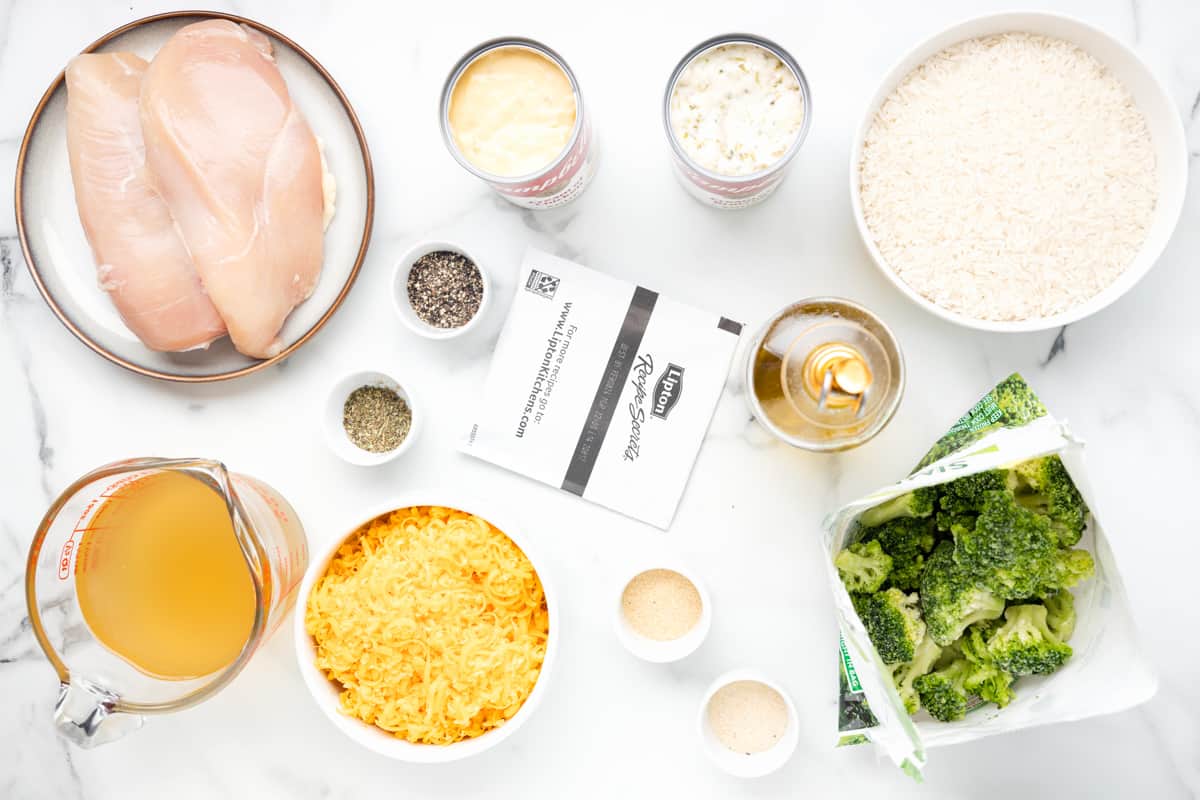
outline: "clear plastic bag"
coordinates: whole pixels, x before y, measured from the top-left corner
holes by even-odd
[[[1051,417],[1021,379],[1015,374],[992,390],[945,435],[907,478],[845,505],[825,519],[822,543],[828,575],[843,636],[841,656],[840,744],[871,742],[908,773],[918,776],[926,761],[926,748],[969,741],[989,735],[1120,711],[1147,701],[1157,689],[1157,680],[1139,650],[1129,602],[1102,521],[1102,499],[1095,496],[1085,465],[1084,444],[1072,435],[1067,425]],[[1073,588],[1078,621],[1070,642],[1075,654],[1063,667],[1050,675],[1021,677],[1013,686],[1017,697],[1003,710],[986,703],[969,712],[963,720],[947,723],[934,720],[922,711],[909,717],[834,567],[833,559],[848,542],[858,516],[867,509],[911,490],[1053,453],[1059,455],[1092,513],[1078,546],[1091,552],[1096,563],[1095,576]],[[1013,395],[1030,399],[1027,405],[1012,399]]]

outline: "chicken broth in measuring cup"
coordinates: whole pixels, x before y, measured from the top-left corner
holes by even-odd
[[[139,458],[109,464],[83,475],[55,499],[39,524],[30,549],[24,585],[30,626],[60,682],[53,718],[60,736],[89,748],[118,738],[141,726],[145,715],[180,710],[208,698],[233,679],[288,612],[308,557],[304,532],[290,504],[268,485],[211,460]]]
[[[194,678],[215,672],[234,661],[251,635],[256,605],[254,585],[223,496],[202,482],[177,471],[147,474],[114,490],[93,517],[81,541],[75,567],[75,582],[80,608],[92,634],[108,649],[148,675],[171,680]]]

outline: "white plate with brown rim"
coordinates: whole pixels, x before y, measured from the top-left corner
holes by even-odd
[[[225,19],[254,28],[269,37],[279,67],[296,103],[323,144],[325,158],[336,181],[336,212],[324,236],[325,255],[320,279],[311,297],[292,312],[281,329],[282,351],[272,358],[259,360],[239,354],[225,336],[204,349],[173,353],[156,352],[144,346],[125,325],[105,292],[98,288],[94,261],[77,212],[66,147],[66,88],[62,71],[53,80],[34,111],[20,148],[16,169],[15,204],[19,239],[34,282],[54,313],[72,333],[95,352],[130,371],[171,381],[196,382],[221,380],[245,375],[286,358],[319,330],[340,305],[359,272],[370,238],[374,208],[373,168],[365,136],[350,103],[334,79],[313,56],[285,36],[252,20],[219,12],[185,11],[146,17],[116,29],[87,46],[82,52],[128,51],[150,60],[166,40],[183,26],[208,19]]]

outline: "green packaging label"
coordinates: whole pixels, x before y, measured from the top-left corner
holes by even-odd
[[[839,732],[843,734],[870,729],[878,725],[878,721],[870,709],[843,637],[840,641],[839,678]],[[860,735],[841,736],[837,746],[865,743],[868,739],[864,736]]]
[[[841,664],[846,676],[848,687],[851,692],[862,692],[861,684],[849,655],[844,638],[840,636],[839,640],[840,644]]]
[[[924,456],[913,471],[917,472],[932,463],[961,450],[995,429],[1021,427],[1035,419],[1047,415],[1047,410],[1020,375],[1014,373],[999,384],[982,398],[943,435]]]

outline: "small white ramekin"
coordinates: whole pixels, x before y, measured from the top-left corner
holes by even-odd
[[[676,563],[647,563],[632,571],[625,574],[617,589],[614,610],[613,625],[617,638],[628,651],[639,658],[652,663],[666,663],[679,660],[691,654],[703,643],[711,627],[712,615],[712,602],[704,583],[691,571]],[[643,573],[655,569],[663,569],[679,573],[694,585],[701,599],[702,607],[700,619],[690,631],[678,639],[664,641],[651,639],[636,632],[625,618],[622,605],[622,598],[625,589],[634,578]]]
[[[783,688],[754,669],[738,669],[723,674],[708,687],[700,704],[697,720],[698,731],[702,748],[713,763],[725,772],[738,777],[751,778],[764,776],[781,768],[792,756],[799,742],[799,723],[797,711],[790,697]],[[787,728],[782,738],[771,748],[760,753],[748,754],[735,752],[724,745],[717,737],[711,726],[708,711],[709,703],[718,690],[728,685],[740,681],[752,681],[761,683],[776,691],[783,698],[787,711],[788,721]]]
[[[427,240],[414,245],[396,264],[390,286],[393,304],[402,322],[415,333],[428,339],[441,340],[456,338],[477,327],[484,316],[491,302],[492,286],[488,271],[482,262],[461,246],[447,241]],[[407,288],[409,275],[416,261],[427,254],[439,251],[450,251],[461,255],[473,262],[480,272],[483,290],[480,305],[474,316],[464,325],[454,328],[439,328],[426,323],[417,316],[410,303]]]
[[[547,563],[535,540],[525,534],[517,518],[495,504],[454,491],[418,489],[406,492],[380,504],[350,514],[338,530],[338,535],[313,551],[297,595],[297,606],[292,619],[295,654],[303,682],[320,710],[340,732],[368,750],[399,761],[414,763],[447,763],[470,757],[491,749],[515,733],[534,713],[542,701],[557,657],[561,619],[555,588],[547,569]],[[305,625],[307,602],[315,582],[322,576],[341,545],[365,523],[396,509],[425,505],[441,506],[456,509],[480,516],[506,535],[521,549],[533,566],[543,587],[548,612],[549,630],[544,660],[532,691],[515,715],[502,726],[477,737],[447,745],[414,744],[399,738],[382,729],[340,712],[340,689],[315,665],[315,644]]]
[[[345,375],[331,387],[322,409],[322,421],[326,442],[334,453],[349,463],[361,466],[374,466],[394,460],[411,447],[423,422],[423,411],[415,401],[412,392],[388,374],[373,370],[360,370]],[[410,429],[404,440],[395,448],[386,452],[374,453],[360,448],[349,438],[343,423],[344,403],[351,393],[360,386],[381,386],[395,391],[408,405],[412,414]]]

